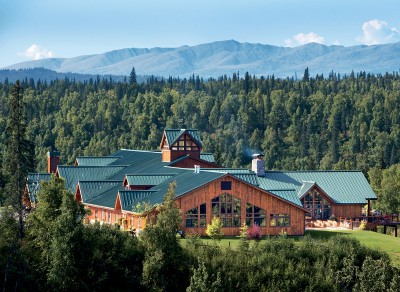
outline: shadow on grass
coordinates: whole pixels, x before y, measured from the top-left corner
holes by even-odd
[[[326,239],[340,235],[350,235],[350,233],[346,232],[337,231],[319,230],[306,230],[305,233],[305,235],[307,235],[313,238],[324,239]]]

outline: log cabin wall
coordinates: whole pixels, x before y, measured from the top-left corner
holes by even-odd
[[[206,227],[186,227],[186,212],[191,209],[202,204],[206,203],[206,224],[210,224],[212,219],[212,199],[225,193],[230,194],[236,198],[240,199],[241,209],[241,225],[246,219],[246,204],[249,203],[266,210],[266,226],[260,228],[263,235],[278,235],[282,233],[289,235],[304,235],[305,225],[305,211],[302,209],[293,205],[251,185],[227,175],[187,194],[181,197],[177,198],[177,202],[182,211],[183,221],[181,227],[184,232],[188,234],[196,233],[200,235],[205,236]],[[279,226],[270,226],[270,214],[290,214],[290,226],[283,227]],[[229,236],[237,236],[240,232],[240,227],[223,227],[223,234]],[[231,182],[231,190],[221,190],[221,182],[226,181]]]
[[[334,214],[336,218],[342,217],[349,218],[359,217],[362,216],[362,209],[363,205],[361,204],[332,204],[332,214]]]

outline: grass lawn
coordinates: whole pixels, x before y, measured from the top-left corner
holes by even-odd
[[[370,231],[350,230],[332,230],[323,229],[319,230],[307,230],[306,233],[315,238],[326,238],[337,235],[350,236],[359,239],[360,243],[370,248],[380,250],[386,252],[390,257],[394,265],[400,267],[400,237],[396,237]]]
[[[370,231],[348,230],[335,230],[322,229],[318,230],[306,230],[305,234],[310,236],[314,238],[328,238],[334,236],[340,235],[345,236],[350,236],[355,238],[360,241],[360,243],[370,248],[380,250],[386,252],[390,257],[394,265],[400,267],[400,237],[396,237]],[[239,238],[235,237],[227,237],[229,238],[224,238],[219,241],[214,242],[209,238],[203,238],[201,239],[204,245],[212,245],[216,244],[220,246],[225,247],[237,248],[239,244]]]

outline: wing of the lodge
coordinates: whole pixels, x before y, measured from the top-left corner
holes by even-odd
[[[304,235],[306,218],[316,220],[324,220],[334,217],[353,217],[362,216],[362,207],[377,198],[361,171],[269,171],[264,169],[263,155],[255,154],[251,169],[240,169],[224,168],[215,164],[213,154],[203,152],[199,131],[192,129],[165,129],[160,144],[161,151],[147,151],[122,149],[108,156],[102,157],[85,156],[76,158],[74,166],[58,165],[60,153],[56,152],[48,152],[49,172],[54,171],[56,176],[63,178],[66,186],[78,201],[91,211],[84,221],[117,224],[124,230],[143,229],[150,218],[154,218],[157,212],[155,206],[161,204],[171,182],[176,182],[175,201],[182,212],[183,220],[181,227],[183,232],[205,235],[205,229],[215,215],[222,220],[225,235],[238,235],[242,224],[252,225],[257,224],[264,235],[275,235],[284,232],[289,235]],[[49,181],[50,173],[28,174],[24,198],[27,207],[34,207],[37,202],[36,195],[40,188],[40,180]],[[136,207],[145,204],[154,208],[144,211]]]

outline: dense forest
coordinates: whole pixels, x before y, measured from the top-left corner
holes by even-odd
[[[362,72],[341,76],[333,72],[328,76],[319,75],[311,77],[307,67],[300,81],[293,78],[280,79],[273,76],[256,77],[246,73],[206,80],[194,75],[189,79],[149,77],[146,83],[137,82],[134,67],[131,76],[122,82],[100,77],[83,82],[68,78],[50,81],[29,79],[22,80],[23,98],[26,105],[27,138],[35,144],[37,171],[46,171],[46,152],[55,149],[61,152],[61,163],[72,164],[77,155],[108,155],[121,148],[158,150],[163,129],[168,127],[177,128],[198,128],[201,132],[204,151],[214,153],[217,163],[229,167],[249,167],[250,155],[256,151],[265,154],[266,167],[270,169],[299,170],[361,169],[370,180],[378,194],[385,179],[383,169],[396,166],[400,159],[400,73],[396,72],[379,75],[373,75]],[[5,80],[0,86],[0,147],[4,145],[6,138],[5,129],[9,110],[7,104],[12,83]],[[387,202],[387,211],[394,212],[398,207],[389,210],[391,205],[400,206],[400,200],[397,195],[395,204]],[[385,174],[397,174],[397,168]]]
[[[28,135],[36,146],[37,166],[38,171],[45,171],[45,153],[50,149],[58,149],[62,155],[62,163],[72,163],[75,157],[81,155],[107,155],[120,148],[141,149],[158,149],[163,129],[167,127],[196,128],[201,131],[204,151],[215,153],[217,161],[225,166],[245,166],[249,163],[251,151],[265,152],[267,169],[303,170],[312,169],[362,169],[366,174],[371,167],[385,168],[400,161],[400,74],[396,73],[375,76],[361,72],[343,78],[333,73],[326,78],[322,76],[310,77],[307,68],[302,79],[277,79],[272,76],[256,78],[247,73],[243,76],[235,74],[205,81],[197,76],[187,79],[159,79],[152,77],[145,83],[137,83],[135,77],[123,82],[98,78],[83,82],[66,79],[47,82],[26,79],[20,82],[24,90],[23,97],[27,105]],[[0,132],[4,133],[7,114],[7,100],[11,84],[7,80],[0,85]],[[0,144],[4,144],[5,138],[3,133]]]

